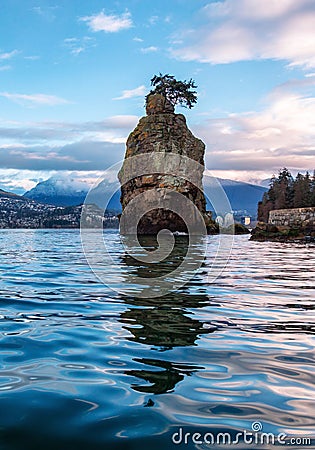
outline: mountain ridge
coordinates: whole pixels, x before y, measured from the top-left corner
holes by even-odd
[[[75,178],[70,179],[52,177],[44,181],[38,183],[35,187],[23,194],[23,197],[33,200],[39,201],[41,203],[51,204],[57,206],[75,206],[83,203],[86,195],[90,188],[88,184],[74,179]]]
[[[0,189],[0,198],[9,198],[22,199],[26,200],[25,199],[24,197],[12,192],[6,191],[2,189]]]
[[[85,190],[66,189],[65,185],[60,184],[61,190],[54,179],[51,178],[43,182],[38,183],[34,188],[24,194],[25,198],[35,200],[41,203],[52,204],[56,206],[75,206],[83,203],[90,188],[88,184],[84,186]],[[224,190],[231,204],[233,211],[242,211],[254,217],[257,212],[257,206],[267,188],[255,184],[238,181],[222,178],[217,178]],[[92,189],[89,195],[96,204],[103,205],[102,197],[110,192],[114,194],[109,203],[108,209],[118,212],[121,212],[120,197],[120,190],[118,181],[112,182],[105,180]],[[204,184],[205,195],[211,197],[211,190],[207,185],[207,177],[205,177]],[[207,207],[212,209],[208,200]],[[69,179],[67,185],[71,184]]]

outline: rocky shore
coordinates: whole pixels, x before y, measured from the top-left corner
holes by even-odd
[[[286,226],[277,226],[271,223],[259,222],[256,227],[251,233],[251,240],[260,241],[290,242],[304,242],[306,243],[311,242],[315,242],[315,227],[311,224]]]

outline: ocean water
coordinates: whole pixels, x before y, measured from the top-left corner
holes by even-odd
[[[137,277],[153,277],[175,264],[185,253],[185,241],[178,239],[174,253],[162,267],[155,265],[153,272],[125,254],[116,231],[106,231],[104,238],[115,262],[106,266],[109,287],[104,285],[91,270],[81,249],[79,230],[1,230],[0,238],[0,450],[138,449],[223,448],[222,443],[207,444],[203,438],[229,432],[235,443],[230,443],[230,448],[282,448],[286,445],[265,445],[235,441],[238,433],[250,432],[257,437],[259,433],[284,434],[286,439],[307,437],[314,440],[291,448],[315,448],[314,302],[315,298],[315,276],[314,245],[250,242],[247,236],[236,236],[230,259],[222,275],[210,284],[207,274],[213,260],[218,236],[209,236],[206,256],[201,268],[186,285],[163,297],[141,298],[137,295]],[[131,275],[133,280],[129,296],[116,291]]]

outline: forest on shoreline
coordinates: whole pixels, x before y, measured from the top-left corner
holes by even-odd
[[[300,173],[294,178],[287,168],[283,168],[279,173],[277,177],[273,176],[271,180],[269,190],[264,195],[262,200],[258,205],[258,221],[267,222],[270,210],[284,209],[310,207],[315,207],[315,169],[312,176],[307,171],[304,175]]]

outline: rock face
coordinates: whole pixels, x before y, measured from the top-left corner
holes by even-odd
[[[147,97],[146,111],[147,115],[141,118],[136,128],[128,137],[124,163],[119,173],[118,177],[121,184],[121,200],[123,215],[128,205],[132,205],[132,213],[141,217],[137,225],[137,234],[156,234],[162,229],[167,229],[171,231],[185,232],[189,231],[186,223],[202,218],[208,232],[217,232],[217,227],[209,213],[206,213],[206,203],[202,186],[202,179],[204,168],[204,160],[205,146],[203,142],[195,137],[188,128],[183,114],[174,114],[174,107],[163,95],[155,94]],[[132,165],[137,167],[133,176],[126,176],[129,158],[138,156],[139,163]],[[129,234],[129,225],[132,221],[130,215],[127,219],[121,222],[121,232]],[[142,170],[137,166],[153,156],[158,158],[152,160],[151,171],[146,168]],[[176,209],[166,206],[177,204]],[[168,164],[169,156],[174,156]],[[168,201],[174,193],[173,199]]]

